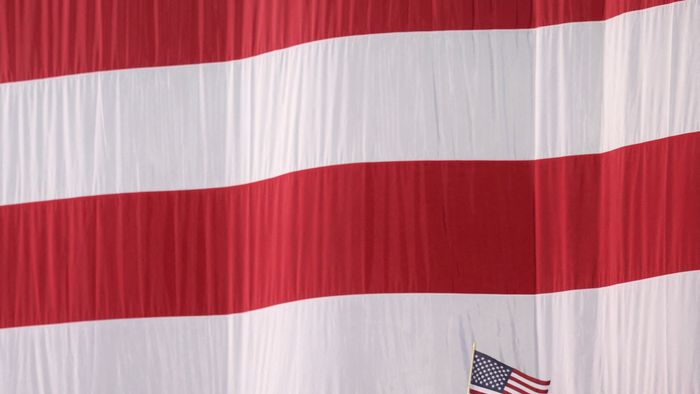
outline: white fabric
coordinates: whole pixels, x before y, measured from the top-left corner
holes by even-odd
[[[533,381],[523,376],[521,376],[517,373],[515,373],[514,376],[521,381],[526,384],[535,389],[544,390],[548,389],[549,385],[543,385]],[[514,383],[520,386],[523,386],[515,382]]]
[[[602,288],[532,296],[428,294],[385,294],[319,298],[284,304],[246,313],[226,316],[130,319],[15,328],[0,330],[0,393],[80,392],[89,393],[232,393],[465,393],[472,341],[476,340],[478,349],[528,374],[552,381],[550,393],[582,394],[657,393],[700,393],[700,350],[692,340],[700,333],[700,270]]]
[[[471,390],[475,391],[482,394],[501,394],[494,391],[487,389],[479,387],[472,387]]]
[[[0,85],[0,205],[108,193],[219,187],[250,182],[305,168],[353,162],[460,159],[517,160],[602,152],[639,142],[700,130],[700,6],[693,0],[625,14],[604,22],[578,23],[524,30],[423,32],[344,37],[306,44],[239,61],[211,64],[104,72]]]
[[[528,387],[519,383],[514,381],[510,381],[509,385],[510,384],[519,390],[514,390],[509,388],[506,389],[507,392],[512,392],[516,394],[522,394],[522,391],[517,391],[521,390],[527,394],[539,394],[539,392],[534,390],[532,390]],[[536,387],[534,388],[538,388],[542,389],[540,387]]]

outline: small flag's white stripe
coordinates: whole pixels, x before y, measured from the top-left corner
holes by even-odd
[[[510,384],[528,393],[529,394],[541,394],[536,391],[534,391],[527,387],[511,379],[507,382]],[[544,390],[547,390],[547,387],[545,387]]]
[[[700,62],[695,43],[700,35],[700,2],[686,1],[626,14],[603,22],[575,23],[535,29],[417,32],[346,37],[313,42],[234,62],[100,72],[0,85],[0,205],[102,194],[220,187],[241,184],[313,167],[362,162],[420,160],[527,160],[608,151],[622,146],[700,130]]]
[[[498,392],[494,391],[484,388],[475,386],[471,386],[470,390],[477,391],[475,392],[486,394],[499,394]]]
[[[520,371],[514,371],[513,374],[516,378],[535,388],[542,389],[548,389],[550,385],[542,385],[538,383],[533,381],[526,376],[521,373],[517,373]]]

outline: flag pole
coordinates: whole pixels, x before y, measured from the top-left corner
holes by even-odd
[[[472,345],[471,357],[469,373],[468,380],[468,390],[470,390],[471,386],[471,380],[473,368],[474,358],[475,353],[476,349],[476,342],[473,342]]]

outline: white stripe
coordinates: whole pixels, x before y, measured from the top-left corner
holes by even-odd
[[[483,394],[498,394],[500,393],[491,390],[479,387],[472,386],[473,387],[469,388]]]
[[[306,44],[235,62],[103,72],[0,85],[0,204],[5,204],[110,193],[219,187],[255,181],[306,168],[345,163],[379,161],[473,159],[498,160],[531,159],[600,152],[671,135],[700,130],[700,48],[700,6],[693,0],[626,14],[604,22],[579,23],[524,30],[422,32],[345,37]]]
[[[0,330],[0,393],[68,392],[73,393],[161,392],[174,393],[278,393],[343,392],[458,393],[465,392],[472,341],[477,341],[479,349],[512,366],[552,379],[551,393],[699,393],[700,337],[700,270],[604,288],[534,296],[391,294],[334,297],[306,300],[230,316],[128,319],[18,328]]]
[[[542,385],[529,379],[529,378],[520,374],[514,374],[513,376],[517,379],[518,379],[526,383],[535,388],[542,389],[547,389],[550,387],[547,385]]]
[[[529,394],[541,394],[534,391],[523,385],[512,380],[511,381],[510,379],[508,383],[524,391]],[[520,394],[522,393],[518,393],[516,394]]]

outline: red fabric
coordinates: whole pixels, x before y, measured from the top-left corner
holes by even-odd
[[[216,189],[107,195],[0,207],[0,327],[112,318],[234,313],[305,298],[360,293],[419,292],[529,294],[595,287],[700,268],[700,132],[632,146],[603,154],[517,162],[401,162],[343,165],[303,171],[247,185]]]
[[[338,1],[316,0],[120,0],[0,0],[0,82],[7,82],[103,70],[211,62],[238,59],[306,42],[328,38],[362,34],[409,31],[528,28],[570,22],[603,20],[626,12],[669,3],[676,0],[439,0],[344,0]]]
[[[535,378],[520,371],[513,368],[512,372],[511,379],[531,390],[536,391],[541,390],[539,391],[546,392],[546,391],[538,389],[532,386],[524,381],[531,381],[540,385],[545,386],[549,385],[552,382],[548,380],[547,381]],[[517,378],[520,377],[520,379]]]
[[[519,379],[517,373],[512,373],[509,379],[509,382],[513,382],[518,384],[523,387],[535,393],[545,394],[548,393],[548,389],[543,389],[537,388],[526,382],[526,380],[533,381],[543,386],[548,386],[551,382],[544,382],[538,379],[533,378],[528,376],[527,378]]]
[[[516,392],[520,394],[530,394],[525,391],[516,387],[515,386],[510,384],[506,384],[506,387],[512,392]]]

